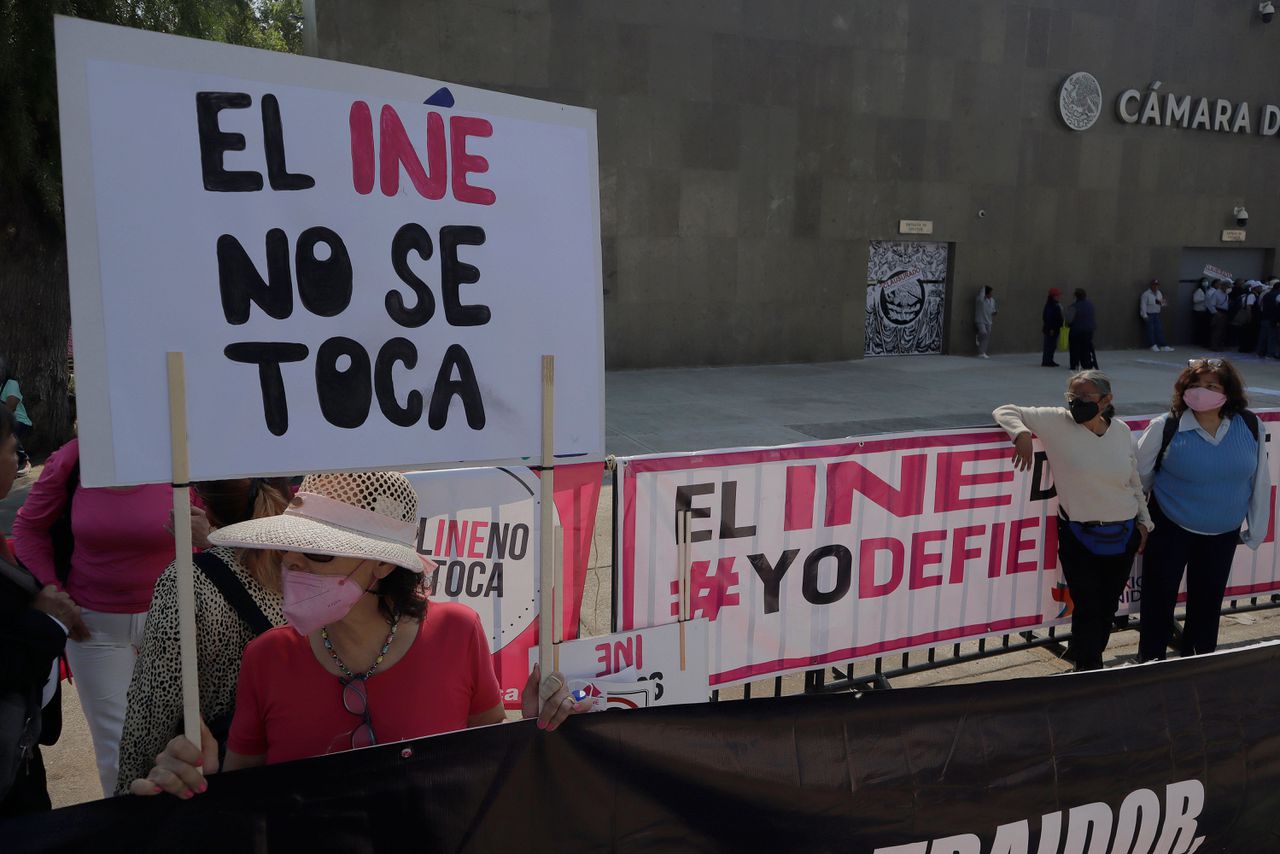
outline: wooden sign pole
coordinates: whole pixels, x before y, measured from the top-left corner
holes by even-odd
[[[677,583],[679,634],[680,670],[685,671],[686,665],[685,622],[690,618],[689,587],[691,560],[691,512],[687,510],[677,511],[677,559],[678,563]]]
[[[554,508],[554,355],[542,355],[541,360],[541,430],[539,543],[540,549],[539,572],[539,660],[541,672],[544,679],[555,670],[554,638],[556,570],[554,556],[555,549]],[[539,709],[546,702],[539,694]]]
[[[553,625],[554,660],[553,665],[555,670],[559,672],[559,646],[566,639],[564,623],[563,595],[559,582],[553,585],[553,606],[555,618]],[[555,529],[553,564],[557,569],[556,575],[557,581],[562,575],[562,569],[564,565],[564,529],[556,524]]]
[[[201,737],[195,620],[195,604],[191,528],[191,509],[188,456],[187,412],[185,396],[184,353],[168,352],[167,360],[172,466],[171,482],[173,491],[173,521],[179,609],[179,633],[184,721],[184,735],[200,750]]]

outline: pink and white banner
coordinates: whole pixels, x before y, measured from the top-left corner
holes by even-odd
[[[677,513],[691,512],[689,591],[693,616],[710,620],[710,683],[714,687],[885,654],[1066,622],[1071,604],[1056,555],[1056,497],[1049,468],[1037,444],[1037,465],[1025,474],[1012,469],[1012,448],[1004,432],[994,428],[921,432],[800,445],[619,458],[615,604],[620,631],[675,622],[678,605]],[[1233,567],[1227,596],[1246,596],[1280,588],[1273,520],[1267,541],[1256,553],[1241,546]],[[1140,576],[1137,565],[1120,612],[1138,611]],[[1259,413],[1271,432],[1280,431],[1280,412]],[[1272,482],[1280,482],[1280,461],[1271,455]],[[1126,419],[1137,435],[1149,418]]]

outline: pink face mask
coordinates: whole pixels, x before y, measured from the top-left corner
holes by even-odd
[[[283,569],[282,573],[283,583],[283,612],[290,625],[301,635],[305,636],[326,625],[339,621],[347,615],[365,592],[350,576],[321,575],[293,570]]]
[[[1197,412],[1202,412],[1216,410],[1223,406],[1227,399],[1225,394],[1205,388],[1195,387],[1184,390],[1183,398],[1188,407]]]

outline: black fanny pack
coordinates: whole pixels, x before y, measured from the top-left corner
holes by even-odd
[[[1126,550],[1135,528],[1136,520],[1132,519],[1121,522],[1076,522],[1062,515],[1062,519],[1066,521],[1074,537],[1090,552],[1099,556],[1111,556],[1123,554]]]

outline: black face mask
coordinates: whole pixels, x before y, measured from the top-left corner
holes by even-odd
[[[1074,420],[1078,424],[1082,424],[1091,420],[1099,414],[1100,408],[1097,402],[1085,401],[1081,399],[1075,399],[1070,402],[1069,407],[1070,412]]]

